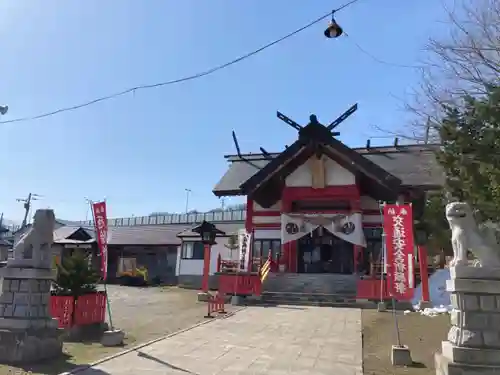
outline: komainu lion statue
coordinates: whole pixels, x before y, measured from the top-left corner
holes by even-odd
[[[480,227],[476,224],[471,207],[466,202],[451,202],[446,207],[446,217],[449,223],[452,234],[451,239],[454,257],[449,266],[468,266],[467,254],[468,250],[472,252],[479,261],[475,266],[500,267],[500,247],[497,241],[493,228],[487,222]]]

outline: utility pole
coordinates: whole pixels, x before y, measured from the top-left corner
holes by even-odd
[[[37,200],[43,196],[33,193],[29,193],[28,197],[25,199],[18,198],[16,201],[21,202],[23,202],[23,206],[25,210],[25,213],[23,221],[21,227],[21,229],[25,227],[27,224],[28,217],[31,207],[32,201]]]
[[[186,193],[186,197],[185,210],[186,215],[188,213],[189,205],[189,198],[190,194],[192,191],[192,190],[187,188],[185,189]]]
[[[225,197],[221,198],[221,208],[224,212],[225,206],[225,198],[223,198]]]
[[[86,197],[84,197],[84,199],[86,203],[87,208],[86,212],[85,221],[86,223],[88,220],[88,215],[90,210],[91,212],[92,208],[92,201]],[[93,221],[93,218],[92,219]]]

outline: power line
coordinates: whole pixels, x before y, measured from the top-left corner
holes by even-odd
[[[351,1],[333,10],[302,27],[282,37],[255,50],[226,63],[196,74],[173,80],[161,82],[153,84],[136,86],[110,95],[105,96],[80,104],[33,116],[20,118],[4,121],[0,121],[0,124],[5,124],[18,122],[31,121],[59,114],[60,113],[76,110],[85,107],[101,102],[116,98],[117,97],[140,90],[150,89],[175,84],[197,79],[214,73],[218,71],[240,62],[261,52],[297,34],[303,31],[325,19],[332,16],[332,14],[341,10],[360,0],[351,0]]]
[[[352,37],[345,32],[344,33],[344,34],[354,45],[358,50],[370,58],[374,61],[380,64],[389,66],[402,68],[417,69],[424,69],[424,66],[409,65],[394,63],[387,61],[381,59],[369,52],[358,44],[357,42],[352,39]]]

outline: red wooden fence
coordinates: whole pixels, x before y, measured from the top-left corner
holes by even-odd
[[[356,299],[380,300],[382,298],[383,300],[392,298],[388,295],[387,287],[385,279],[382,283],[380,279],[365,279],[357,281],[357,292]]]
[[[75,304],[73,303],[74,299],[72,296],[51,296],[51,301],[50,310],[52,317],[58,319],[59,323],[59,328],[70,328],[75,325],[84,325],[98,323],[102,323],[105,321],[106,307],[106,296],[104,292],[99,292],[80,296]],[[73,312],[74,307],[75,308],[74,315]]]
[[[218,273],[218,290],[221,295],[231,294],[244,295],[254,295],[261,296],[261,282],[258,273]]]

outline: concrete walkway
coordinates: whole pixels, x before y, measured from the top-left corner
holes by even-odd
[[[226,319],[221,319],[197,327],[174,336],[112,359],[78,373],[78,375],[135,375],[139,374],[194,375],[225,375],[252,374],[285,375],[289,374],[306,375],[362,375],[361,311],[357,309],[281,306],[279,307],[249,307]]]

